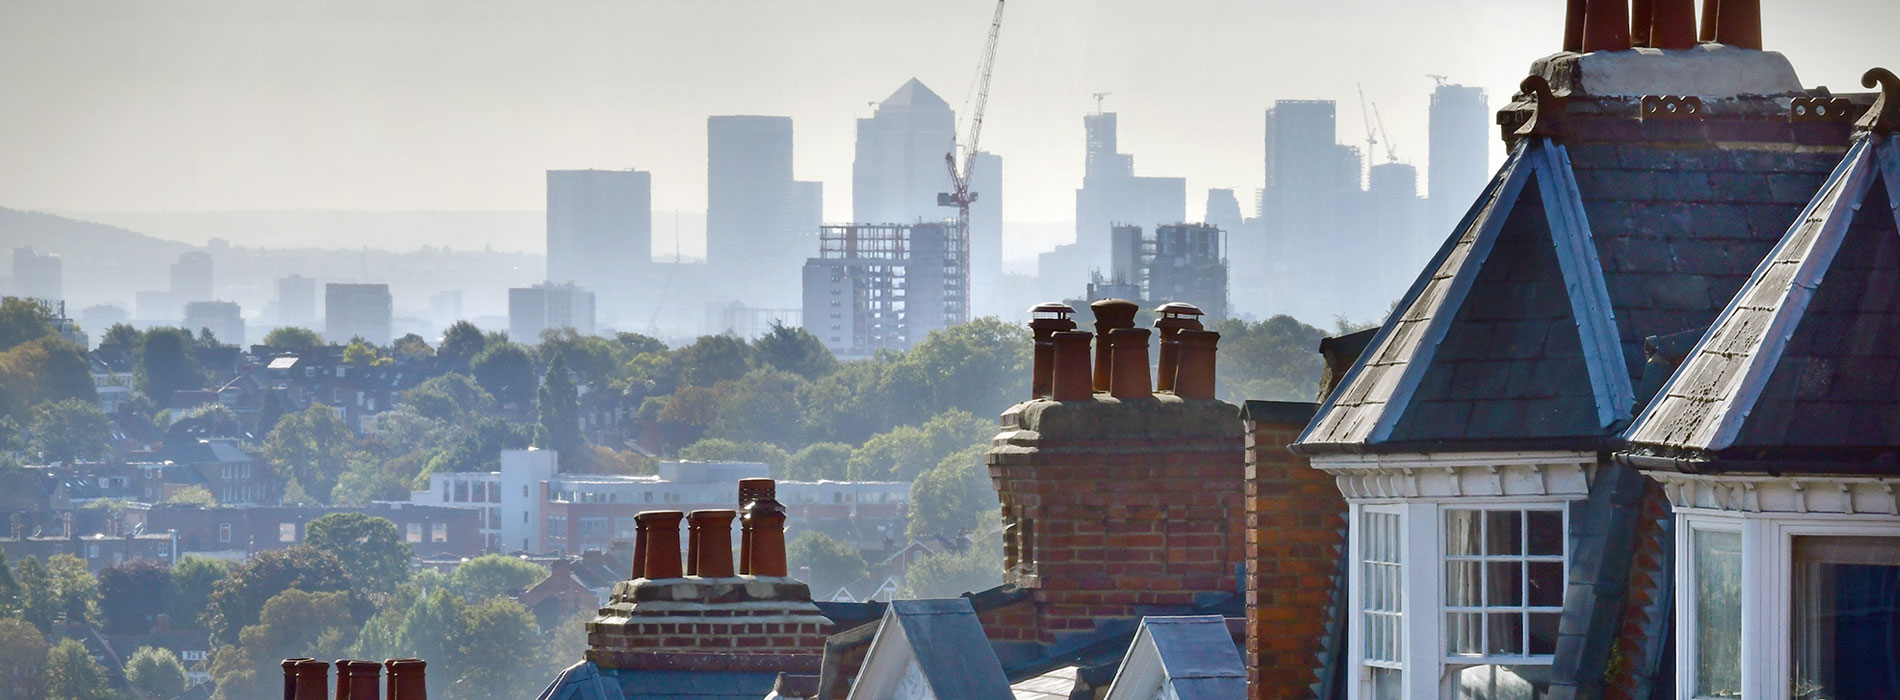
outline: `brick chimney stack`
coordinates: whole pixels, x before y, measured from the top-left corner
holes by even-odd
[[[1148,614],[1181,613],[1234,594],[1244,553],[1243,434],[1238,407],[1212,399],[1213,341],[1219,334],[1169,323],[1156,325],[1180,343],[1172,392],[1152,392],[1148,365],[1149,329],[1132,329],[1135,305],[1113,300],[1091,305],[1110,342],[1097,345],[1096,377],[1110,380],[1091,393],[1086,366],[1090,333],[1075,331],[1052,332],[1052,398],[1038,398],[1007,409],[986,460],[1003,508],[1006,580],[1028,591],[1031,605],[984,613],[984,626],[995,642],[1057,643],[1067,636]]]
[[[774,499],[775,485],[770,479],[745,479],[739,483],[741,510],[697,510],[689,518],[688,567],[682,570],[679,551],[681,512],[651,511],[639,514],[636,548],[645,550],[644,576],[616,584],[606,607],[588,625],[588,660],[605,669],[658,670],[818,672],[825,639],[834,625],[815,607],[807,584],[786,576],[784,530],[785,508]],[[743,522],[738,574],[731,553],[733,521]]]

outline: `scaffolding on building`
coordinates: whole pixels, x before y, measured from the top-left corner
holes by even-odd
[[[832,288],[824,300],[815,300],[808,288],[805,315],[808,328],[832,318],[849,328],[823,328],[813,332],[839,353],[861,357],[883,349],[908,349],[931,330],[969,321],[969,259],[967,237],[955,221],[908,224],[867,224],[824,226],[819,229],[819,255],[806,265],[829,268],[829,274],[807,278],[807,284],[822,283]],[[835,310],[811,307],[820,301],[842,307]]]

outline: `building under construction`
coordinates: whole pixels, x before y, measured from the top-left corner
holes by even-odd
[[[1223,246],[1223,230],[1211,224],[1175,224],[1157,226],[1153,237],[1145,236],[1142,226],[1114,225],[1111,229],[1111,265],[1105,276],[1100,272],[1092,275],[1086,302],[1109,298],[1122,298],[1145,303],[1186,302],[1200,307],[1210,320],[1226,318],[1228,308],[1228,265]]]
[[[969,268],[967,247],[954,222],[828,226],[820,227],[820,255],[806,261],[803,273],[803,326],[840,357],[866,357],[881,349],[907,350],[932,330],[966,322],[969,317]]]

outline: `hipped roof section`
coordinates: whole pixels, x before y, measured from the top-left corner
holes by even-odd
[[[1776,471],[1853,471],[1874,457],[1900,449],[1900,209],[1900,147],[1890,135],[1862,133],[1817,194],[1648,408],[1625,434],[1633,453],[1684,459],[1678,467],[1698,470],[1700,464],[1773,459]]]
[[[1399,311],[1385,324],[1293,448],[1300,453],[1406,451],[1462,444],[1483,444],[1501,448],[1591,446],[1631,416],[1633,396],[1615,313],[1567,149],[1546,138],[1530,138],[1521,142],[1398,306]]]

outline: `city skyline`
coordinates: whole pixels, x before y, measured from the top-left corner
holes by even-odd
[[[635,168],[655,173],[654,211],[704,211],[704,117],[743,113],[789,115],[799,126],[798,173],[829,184],[825,221],[847,221],[852,122],[894,86],[916,76],[961,111],[987,13],[981,7],[788,4],[759,9],[735,21],[726,3],[616,5],[583,3],[527,11],[483,3],[462,6],[450,21],[408,3],[219,11],[219,2],[102,9],[24,1],[0,11],[0,54],[16,65],[49,66],[17,81],[15,95],[39,107],[0,117],[0,143],[16,160],[0,177],[14,207],[98,210],[356,209],[383,210],[534,208],[541,171],[566,168]],[[1430,71],[1489,91],[1497,108],[1527,68],[1525,57],[1549,53],[1551,37],[1531,32],[1485,32],[1434,45],[1451,15],[1473,24],[1559,25],[1560,5],[1413,7],[1392,3],[1354,3],[1322,8],[1204,3],[1089,8],[1057,3],[1015,5],[1003,37],[987,149],[1011,160],[1005,222],[1063,221],[1082,168],[1071,155],[1083,137],[1074,117],[1092,108],[1091,92],[1112,91],[1106,107],[1123,114],[1123,151],[1144,154],[1144,169],[1187,176],[1189,190],[1258,188],[1259,116],[1275,98],[1332,99],[1356,108],[1353,85],[1362,82],[1406,160],[1423,167]],[[1803,56],[1802,81],[1844,89],[1879,56],[1872,32],[1900,9],[1867,2],[1810,7],[1771,2],[1764,10],[1775,48]],[[1166,36],[1165,29],[1206,36],[1191,58],[1143,48],[1143,36]],[[414,30],[425,21],[433,29],[415,48],[388,49],[374,40]],[[901,47],[904,60],[849,63],[867,47]],[[1352,33],[1311,31],[1351,18]],[[502,98],[528,107],[485,109]],[[98,106],[130,102],[141,106],[116,112]],[[1359,127],[1351,115],[1340,124],[1349,135]],[[216,58],[244,50],[244,63]],[[204,23],[171,21],[209,13]]]

